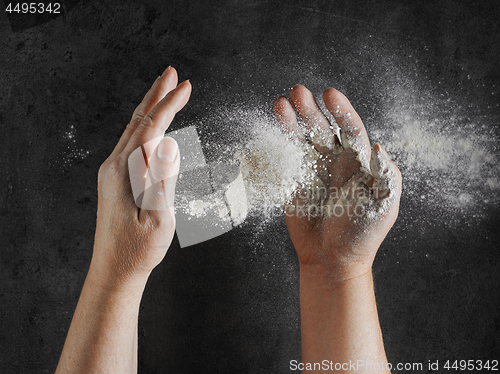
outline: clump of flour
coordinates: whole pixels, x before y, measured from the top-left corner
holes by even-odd
[[[265,214],[269,214],[275,210],[280,209],[289,201],[292,194],[299,186],[306,184],[312,180],[311,166],[314,160],[307,158],[308,148],[281,132],[279,128],[265,125],[254,129],[255,138],[246,143],[243,149],[236,152],[235,158],[239,163],[245,184],[249,208],[253,211],[259,211]]]

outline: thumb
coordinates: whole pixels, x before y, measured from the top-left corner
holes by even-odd
[[[376,199],[381,199],[399,194],[401,187],[401,175],[396,165],[391,161],[389,156],[383,147],[377,143],[373,148],[371,155],[370,167],[372,176],[375,178],[372,188]]]
[[[177,142],[172,137],[166,137],[161,140],[150,158],[144,194],[140,207],[141,209],[140,215],[146,214],[146,211],[161,211],[157,214],[164,214],[169,212],[173,218],[174,210],[174,201],[175,187],[179,171],[180,161],[178,146]]]

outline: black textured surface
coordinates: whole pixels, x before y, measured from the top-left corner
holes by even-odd
[[[398,75],[398,83],[410,79],[444,97],[464,105],[470,116],[494,118],[487,125],[499,126],[500,7],[498,1],[235,1],[131,1],[65,1],[62,16],[24,20],[0,13],[0,94],[1,236],[3,244],[0,253],[0,373],[53,373],[91,259],[97,198],[96,181],[98,168],[114,147],[132,112],[156,77],[169,64],[178,69],[181,80],[191,78],[193,98],[175,120],[174,128],[204,120],[206,127],[209,114],[225,107],[271,106],[272,100],[296,83],[303,83],[317,94],[330,85],[346,93],[368,126],[383,119],[383,107],[390,105],[391,76]],[[144,373],[281,373],[288,372],[289,360],[300,359],[298,264],[282,219],[257,234],[250,224],[203,244],[180,250],[176,238],[164,261],[152,274],[141,305],[139,340],[139,372]],[[457,211],[454,223],[432,216],[404,195],[399,220],[380,250],[374,266],[379,310],[389,360],[394,363],[454,359],[500,359],[499,334],[499,206],[490,204],[479,218]]]

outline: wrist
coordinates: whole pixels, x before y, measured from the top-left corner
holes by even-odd
[[[135,298],[141,298],[148,279],[148,275],[128,274],[119,274],[111,269],[101,266],[92,260],[88,273],[87,278],[90,284],[106,293],[113,294],[120,294]]]
[[[301,283],[312,283],[318,286],[324,286],[329,287],[348,282],[354,279],[366,277],[372,277],[372,263],[355,263],[351,262],[341,263],[340,262],[333,264],[300,264],[300,277]]]

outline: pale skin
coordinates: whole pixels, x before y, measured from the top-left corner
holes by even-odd
[[[286,214],[287,227],[298,256],[300,267],[300,295],[302,363],[319,363],[326,360],[341,364],[359,360],[374,363],[387,363],[376,306],[372,276],[372,264],[378,248],[397,218],[401,185],[401,174],[396,166],[380,146],[376,145],[371,152],[377,152],[387,160],[387,173],[393,174],[393,189],[389,203],[389,208],[372,222],[367,219],[361,224],[345,215],[341,216],[300,217],[296,214]],[[282,96],[274,102],[274,113],[282,129],[303,141],[307,141],[303,133],[319,126],[334,135],[327,119],[318,106],[311,92],[299,84],[290,91],[290,101]],[[342,132],[351,133],[358,139],[358,143],[370,155],[370,144],[363,123],[346,97],[331,87],[322,93],[326,108],[330,111]],[[361,164],[356,159],[356,152],[346,147],[340,154],[334,154],[328,149],[316,145],[316,149],[322,153],[319,170],[323,170],[322,180],[330,187],[341,188],[360,171]],[[373,366],[364,370],[357,368],[356,373],[389,372],[386,366],[379,371]],[[293,108],[295,108],[304,122],[305,130],[300,126]],[[374,198],[388,198],[386,190],[378,196],[375,192]],[[345,370],[335,371],[349,373],[351,368],[344,365]]]
[[[156,138],[160,139],[178,111],[188,102],[192,85],[187,81],[178,84],[177,71],[169,67],[155,82],[133,114],[132,118],[114,150],[100,168],[98,178],[98,209],[94,249],[90,268],[69,330],[56,373],[137,373],[137,328],[139,307],[143,291],[150,273],[164,258],[173,238],[175,227],[173,204],[176,176],[179,170],[180,154],[174,139],[166,138],[146,153],[148,164],[157,183],[148,205],[158,207],[154,210],[138,208],[131,185],[128,161],[133,151]],[[321,220],[310,222],[287,215],[287,225],[300,261],[301,280],[300,284],[303,362],[319,362],[325,359],[341,362],[351,359],[386,360],[377,315],[371,273],[371,265],[378,247],[396,219],[399,201],[399,194],[388,214],[376,223],[368,236],[356,242],[338,238],[337,226],[355,234],[357,229],[348,221]],[[296,86],[289,95],[305,122],[313,120],[307,114],[320,115],[310,92],[302,86]],[[349,151],[344,151],[325,167],[344,170],[331,183],[345,183],[359,167]],[[286,98],[278,98],[273,107],[280,124],[294,133],[298,127],[292,105]],[[327,108],[335,102],[353,114],[352,120],[361,122],[345,97],[337,91],[331,89],[324,92]],[[132,185],[140,185],[142,173],[134,173]],[[369,143],[363,126],[359,135]]]
[[[134,113],[130,122],[112,153],[100,168],[98,178],[98,202],[97,223],[93,256],[88,274],[69,330],[56,373],[135,373],[137,369],[137,329],[139,305],[145,285],[150,273],[163,259],[172,240],[175,229],[175,220],[172,207],[175,183],[160,184],[163,194],[158,194],[157,205],[165,209],[143,210],[136,206],[130,185],[127,162],[129,155],[138,147],[163,134],[178,111],[182,109],[189,99],[191,86],[188,81],[178,84],[177,72],[172,68],[167,68],[154,84]],[[172,180],[179,170],[179,152],[175,141],[164,138],[163,143],[151,157],[149,163],[162,173],[158,178]],[[165,158],[160,157],[159,149]]]

